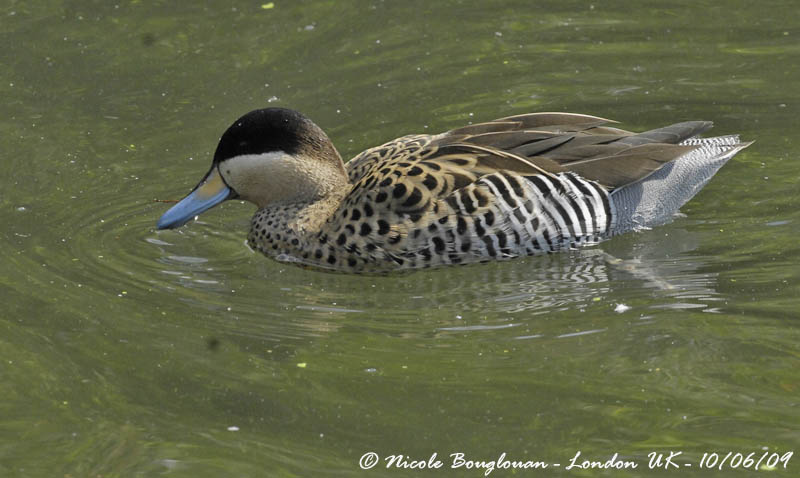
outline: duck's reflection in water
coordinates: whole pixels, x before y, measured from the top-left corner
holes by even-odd
[[[715,291],[716,273],[703,271],[707,262],[702,256],[689,253],[698,247],[700,235],[672,226],[621,237],[596,246],[563,253],[529,257],[510,261],[381,276],[350,275],[310,271],[265,260],[255,254],[247,261],[247,278],[223,266],[217,270],[205,263],[180,260],[164,251],[164,260],[183,272],[164,271],[175,293],[191,307],[205,309],[215,315],[222,328],[238,334],[275,339],[319,337],[341,329],[354,327],[403,336],[418,336],[454,328],[503,328],[525,323],[547,314],[568,314],[599,309],[621,312],[629,310],[625,303],[635,303],[634,313],[640,316],[661,308],[716,310],[713,305],[724,299]]]

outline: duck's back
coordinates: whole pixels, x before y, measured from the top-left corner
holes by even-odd
[[[631,192],[644,191],[642,185],[653,175],[662,183],[657,194],[668,195],[672,186],[663,167],[682,157],[694,157],[690,165],[709,177],[743,145],[734,140],[716,146],[715,151],[703,151],[709,140],[689,140],[712,126],[710,122],[685,122],[638,134],[607,126],[608,120],[584,115],[561,113],[539,113],[510,117],[457,129],[440,135],[406,136],[364,152],[346,164],[352,189],[329,221],[322,237],[338,260],[334,267],[361,270],[426,267],[444,264],[473,262],[560,250],[595,242],[604,237],[647,224],[633,217],[642,212]],[[682,196],[665,210],[646,218],[652,222],[672,215],[689,197]],[[725,158],[706,168],[705,161],[711,158]],[[660,198],[649,192],[648,202],[659,204]]]

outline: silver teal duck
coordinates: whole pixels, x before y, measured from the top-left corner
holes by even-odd
[[[157,223],[158,229],[176,228],[226,199],[243,199],[258,206],[248,238],[249,246],[276,260],[343,272],[378,272],[480,262],[565,250],[596,243],[610,236],[663,223],[699,191],[728,160],[751,143],[742,143],[736,135],[705,138],[697,137],[713,125],[705,121],[683,122],[637,134],[610,126],[613,121],[582,114],[558,113],[533,113],[506,117],[433,135],[408,135],[367,150],[345,163],[323,130],[302,114],[289,109],[269,108],[249,112],[233,123],[221,137],[209,171],[191,193],[163,215]]]

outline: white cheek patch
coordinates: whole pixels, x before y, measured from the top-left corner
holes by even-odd
[[[226,183],[238,193],[241,198],[254,203],[260,208],[270,203],[303,199],[303,195],[313,194],[313,185],[309,180],[313,175],[309,168],[309,162],[294,157],[282,152],[270,152],[268,153],[236,156],[220,163],[219,170]]]

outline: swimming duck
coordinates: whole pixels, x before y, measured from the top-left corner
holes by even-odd
[[[610,236],[663,223],[703,187],[721,166],[750,143],[741,143],[736,135],[707,138],[696,137],[713,125],[709,121],[688,121],[637,134],[610,126],[613,121],[582,114],[558,113],[533,113],[506,117],[433,135],[407,135],[361,153],[345,164],[324,131],[302,114],[289,109],[269,108],[249,112],[233,123],[221,137],[210,169],[192,192],[164,214],[157,223],[157,229],[175,228],[227,199],[243,199],[258,206],[248,238],[249,246],[275,259],[319,268],[350,272],[376,272],[478,262],[564,250],[595,243]]]

